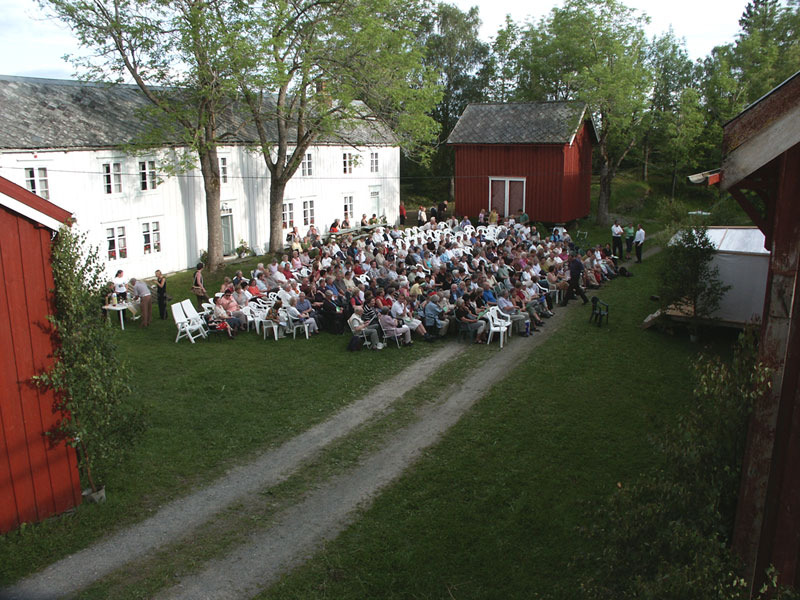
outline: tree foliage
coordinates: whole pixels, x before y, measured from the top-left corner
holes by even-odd
[[[615,0],[567,0],[563,6],[555,8],[537,24],[530,25],[522,35],[523,42],[517,53],[517,63],[524,72],[520,74],[521,88],[517,96],[529,100],[577,100],[586,102],[599,123],[600,191],[598,202],[598,223],[609,223],[609,206],[612,182],[620,165],[642,136],[647,93],[652,81],[646,60],[648,46],[643,27],[648,20]]]
[[[438,88],[423,64],[423,49],[418,36],[424,16],[423,5],[416,1],[399,3],[388,0],[351,0],[286,2],[273,0],[255,5],[236,4],[236,10],[219,16],[231,42],[229,53],[234,65],[234,79],[258,131],[259,148],[270,174],[270,248],[277,251],[283,244],[281,210],[285,186],[298,169],[308,148],[318,141],[364,146],[370,136],[383,135],[386,143],[395,141],[409,154],[427,153],[437,130],[436,123],[428,115],[439,98]]]
[[[748,417],[756,399],[768,391],[771,379],[770,369],[757,360],[756,332],[748,329],[740,337],[730,362],[715,356],[701,358],[693,370],[695,384],[692,408],[654,441],[663,459],[663,467],[658,473],[641,477],[632,484],[620,483],[614,494],[596,510],[583,533],[598,542],[598,551],[576,559],[587,566],[587,575],[581,583],[585,598],[653,598],[683,600],[748,599],[749,592],[745,582],[737,574],[738,564],[729,549],[746,436]],[[791,597],[772,583],[759,593],[758,598]]]
[[[724,285],[719,276],[719,269],[712,265],[717,250],[709,238],[706,228],[698,227],[684,227],[664,250],[666,255],[661,267],[660,276],[660,295],[663,309],[672,308],[678,310],[695,323],[700,319],[707,318],[718,309],[721,301],[730,286]]]
[[[63,225],[52,246],[55,314],[48,317],[54,326],[58,341],[53,368],[35,377],[36,384],[56,390],[56,400],[54,409],[60,416],[57,426],[49,434],[56,440],[64,440],[78,450],[79,466],[83,481],[96,491],[104,476],[120,459],[145,428],[144,413],[130,406],[130,369],[118,359],[110,325],[100,310],[107,287],[102,277],[104,270],[96,248],[86,249],[84,236]]]
[[[203,178],[206,206],[208,267],[213,270],[222,264],[222,233],[220,215],[220,178],[217,148],[232,131],[221,130],[222,117],[232,104],[232,88],[226,41],[215,21],[208,17],[214,9],[222,9],[221,2],[198,0],[180,0],[165,2],[158,0],[40,0],[41,5],[52,9],[60,20],[69,25],[82,46],[91,50],[93,55],[74,61],[82,76],[90,80],[120,83],[133,80],[154,109],[145,117],[154,124],[142,139],[132,140],[134,146],[145,149],[180,146],[197,153]],[[173,171],[194,167],[194,160],[183,154],[173,165]]]

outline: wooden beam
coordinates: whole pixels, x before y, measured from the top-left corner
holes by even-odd
[[[756,226],[765,234],[766,240],[766,245],[769,246],[770,242],[770,238],[769,225],[757,209],[741,191],[738,187],[728,190],[731,195],[733,196]]]
[[[766,164],[794,146],[800,139],[800,102],[790,108],[778,118],[767,125],[747,141],[734,149],[724,157],[722,166],[721,189],[725,192]]]

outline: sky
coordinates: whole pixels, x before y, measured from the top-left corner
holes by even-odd
[[[72,78],[74,73],[73,67],[62,59],[63,55],[79,53],[80,49],[68,28],[56,21],[47,18],[35,0],[0,0],[0,14],[4,15],[0,22],[0,75],[15,75],[35,77]],[[624,4],[648,14],[652,19],[647,33],[651,36],[665,32],[671,25],[677,36],[685,38],[689,55],[693,59],[705,57],[714,46],[731,42],[738,31],[738,20],[748,0],[623,0]],[[532,19],[537,20],[562,2],[556,0],[450,0],[464,11],[478,5],[483,23],[482,38],[487,42],[494,36],[508,13],[518,24]]]

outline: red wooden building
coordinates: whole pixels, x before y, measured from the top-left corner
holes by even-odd
[[[589,214],[592,153],[593,143],[597,142],[597,133],[584,103],[568,102],[538,102],[540,103],[469,104],[446,142],[455,149],[455,192],[456,210],[460,214],[476,218],[481,209],[489,211],[493,208],[502,216],[515,216],[521,208],[533,220],[551,223],[565,223]]]
[[[24,522],[39,521],[77,505],[82,500],[75,452],[63,443],[53,446],[45,434],[56,422],[53,392],[36,389],[30,378],[52,364],[54,348],[52,328],[46,317],[53,312],[52,294],[53,282],[50,258],[51,241],[54,230],[71,217],[69,213],[0,176],[0,279],[3,283],[0,299],[0,438],[0,533],[10,531]]]

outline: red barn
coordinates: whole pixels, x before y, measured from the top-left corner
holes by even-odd
[[[0,394],[0,533],[10,531],[24,522],[39,521],[77,505],[82,500],[75,452],[63,443],[52,446],[45,434],[56,422],[53,392],[40,390],[32,384],[31,377],[52,365],[54,349],[53,331],[46,315],[53,313],[51,256],[50,251],[53,232],[70,217],[69,213],[0,176],[0,279],[4,284],[0,299]]]
[[[493,208],[502,216],[514,216],[521,208],[532,220],[553,223],[564,223],[588,215],[590,210],[590,195],[592,147],[598,136],[584,103],[568,102],[540,102],[536,103],[517,103],[469,104],[446,142],[455,149],[455,200],[458,213],[475,218],[482,208],[489,211]]]

